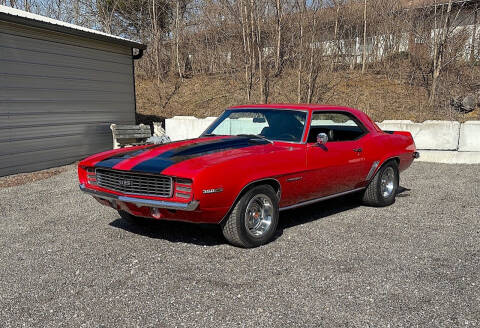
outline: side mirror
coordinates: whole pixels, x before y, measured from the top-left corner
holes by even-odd
[[[326,144],[328,140],[328,138],[327,134],[323,133],[319,133],[317,136],[317,144],[322,145]]]

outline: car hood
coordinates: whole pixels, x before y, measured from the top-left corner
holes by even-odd
[[[126,149],[125,151],[108,154],[108,153],[95,163],[95,167],[149,173],[160,173],[169,174],[165,171],[171,172],[175,166],[181,164],[185,167],[186,163],[193,170],[208,166],[210,166],[240,157],[274,151],[279,148],[267,140],[251,136],[230,136],[226,137],[216,137],[202,138],[159,145],[151,145],[146,147],[131,149]]]

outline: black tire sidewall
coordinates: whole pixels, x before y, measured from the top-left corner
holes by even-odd
[[[249,247],[254,247],[265,244],[271,240],[275,233],[278,225],[279,217],[278,198],[273,188],[267,185],[260,185],[262,186],[257,186],[246,192],[241,198],[239,202],[239,211],[236,218],[237,222],[238,231],[241,238]],[[264,194],[271,198],[273,209],[272,222],[268,231],[263,235],[259,237],[255,237],[248,232],[245,223],[246,218],[245,215],[247,206],[250,200],[257,194]]]

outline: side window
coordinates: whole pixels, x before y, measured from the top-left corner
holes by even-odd
[[[329,142],[351,141],[359,138],[364,135],[366,131],[364,127],[360,125],[360,123],[351,116],[349,114],[336,112],[324,112],[314,112],[312,116],[312,120],[307,143],[315,143],[318,133],[323,133],[327,134]]]

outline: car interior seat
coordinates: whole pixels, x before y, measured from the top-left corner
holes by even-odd
[[[335,134],[333,129],[329,129],[327,134],[328,138],[328,142],[329,140],[330,142],[335,140],[334,137],[335,139]]]

